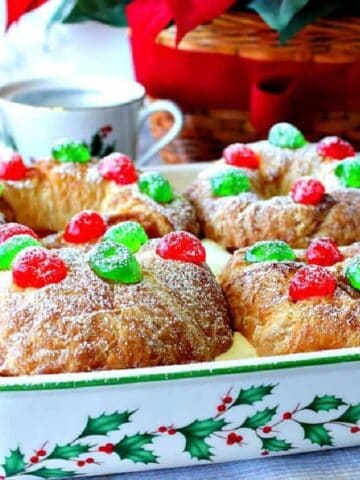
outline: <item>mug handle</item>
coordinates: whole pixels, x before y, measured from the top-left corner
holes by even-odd
[[[138,131],[147,117],[154,113],[164,111],[169,113],[173,116],[174,122],[170,129],[158,140],[137,158],[136,165],[141,166],[145,165],[150,159],[173,140],[175,139],[182,129],[184,122],[183,114],[179,107],[173,102],[169,100],[156,100],[149,105],[143,108],[140,112],[138,122]]]

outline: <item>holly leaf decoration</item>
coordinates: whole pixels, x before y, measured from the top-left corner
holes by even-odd
[[[72,8],[67,11],[64,14],[62,19],[63,23],[75,23],[92,20],[104,23],[112,26],[123,27],[127,25],[125,10],[126,5],[132,0],[72,0]]]
[[[88,453],[92,447],[91,445],[75,444],[69,444],[61,446],[57,444],[54,449],[46,459],[62,459],[67,460],[76,458],[84,453]]]
[[[247,417],[241,426],[241,428],[245,428],[256,429],[267,424],[269,422],[270,422],[276,413],[277,409],[277,407],[273,407],[275,408],[267,408],[261,411],[257,411],[254,415]]]
[[[227,425],[227,422],[223,419],[214,420],[212,417],[204,420],[196,420],[190,424],[177,430],[179,432],[185,437],[185,446],[184,451],[189,453],[191,458],[195,458],[199,460],[211,460],[212,455],[211,446],[206,441],[212,434],[218,431],[221,431],[223,427]]]
[[[316,396],[312,402],[306,407],[305,408],[316,412],[323,411],[329,411],[333,409],[337,409],[341,406],[345,404],[341,398],[336,398],[338,397],[327,395],[325,395],[320,397]]]
[[[147,433],[142,434],[137,434],[130,436],[126,436],[118,443],[114,447],[114,452],[123,460],[125,459],[130,460],[135,463],[142,463],[146,464],[153,463],[158,463],[157,459],[158,457],[151,451],[144,448],[144,446],[151,444],[155,435]]]
[[[10,454],[5,458],[5,462],[2,466],[4,470],[6,477],[10,477],[24,471],[26,465],[24,459],[24,454],[21,452],[19,447],[14,450],[10,450]]]
[[[316,444],[320,446],[331,446],[333,445],[329,430],[325,428],[323,424],[312,424],[300,423],[304,431],[304,438],[309,440],[311,443]]]
[[[261,385],[257,387],[253,386],[247,389],[241,389],[235,401],[232,406],[241,405],[252,405],[255,403],[264,399],[264,397],[271,394],[276,385]]]
[[[29,472],[23,473],[26,475],[35,476],[47,479],[56,478],[62,478],[71,477],[75,476],[77,472],[75,471],[64,470],[61,468],[54,468],[42,467],[42,468]]]
[[[117,411],[111,414],[106,414],[104,413],[98,417],[93,418],[89,417],[85,428],[81,434],[76,438],[79,439],[87,436],[98,435],[106,435],[111,432],[116,430],[122,425],[129,422],[131,416],[135,411],[129,411],[119,412]]]
[[[357,403],[359,404],[349,406],[349,407],[337,420],[337,421],[341,421],[347,423],[351,423],[356,424],[360,419],[360,403]]]
[[[287,451],[293,448],[292,444],[282,439],[279,439],[275,437],[271,438],[261,438],[262,444],[263,449],[272,452]]]

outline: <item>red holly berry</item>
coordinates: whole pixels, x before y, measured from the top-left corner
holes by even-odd
[[[0,179],[5,180],[10,180],[14,181],[23,179],[26,175],[27,169],[25,165],[21,156],[17,153],[13,153],[10,158],[6,159],[0,158]]]
[[[97,212],[89,210],[85,210],[75,215],[66,226],[64,238],[67,242],[76,243],[85,243],[99,238],[106,232],[107,225],[103,217]]]
[[[234,166],[252,169],[256,169],[259,168],[259,158],[257,154],[250,148],[246,144],[236,143],[230,145],[224,149],[223,153],[223,157],[226,163]]]
[[[234,432],[232,432],[227,435],[227,440],[226,440],[228,445],[232,445],[236,443],[237,443],[237,437],[238,437],[236,433]]]
[[[77,463],[77,466],[80,467],[84,467],[85,466],[85,462],[83,460],[79,460]]]
[[[110,125],[107,125],[104,127],[108,133],[111,133],[113,129],[114,128]]]
[[[47,453],[46,450],[42,449],[37,451],[37,455],[41,457],[42,456],[46,456]]]
[[[225,404],[229,404],[232,403],[233,400],[231,396],[228,396],[224,397],[223,401]]]
[[[264,450],[261,454],[262,456],[266,456],[269,455],[269,452],[265,450],[265,452]]]
[[[168,434],[171,435],[175,435],[176,434],[176,430],[172,428],[171,427],[168,431]]]
[[[283,420],[290,420],[292,417],[292,413],[290,412],[285,412],[283,415]]]
[[[67,274],[67,267],[62,259],[54,253],[38,247],[29,247],[20,252],[13,262],[12,269],[12,275],[14,283],[21,288],[33,287],[31,288],[40,288],[47,285],[59,282],[65,278]]]
[[[329,136],[322,139],[317,145],[317,153],[322,156],[336,160],[342,160],[346,158],[355,156],[356,152],[352,145],[348,142],[336,136]]]
[[[33,456],[30,458],[30,462],[34,464],[39,462],[39,460],[38,456]]]
[[[264,426],[262,430],[263,430],[264,433],[270,433],[272,431],[272,427],[270,426]]]
[[[360,428],[356,426],[352,427],[351,427],[350,431],[352,432],[350,433],[356,433],[360,432]]]
[[[160,433],[164,433],[167,432],[168,428],[167,430],[167,427],[163,426],[161,426],[158,428],[158,432]]]
[[[304,204],[309,204],[313,205],[318,203],[322,200],[325,193],[325,188],[323,184],[319,181],[315,179],[309,178],[304,178],[296,180],[291,189],[291,195],[294,202]]]
[[[307,265],[298,269],[291,281],[289,288],[289,294],[292,301],[303,300],[314,297],[320,297],[333,296],[336,288],[336,280],[332,273],[320,266],[314,265]]]
[[[138,179],[138,175],[134,165],[129,157],[123,154],[119,153],[112,153],[101,160],[98,165],[98,170],[100,174],[103,178],[107,180],[111,180],[120,185],[125,185],[135,183]]]
[[[106,446],[102,445],[98,447],[98,451],[101,452],[105,452],[105,447]]]
[[[90,457],[86,459],[86,463],[91,464],[95,462],[94,458]]]
[[[224,412],[226,410],[226,406],[223,404],[221,404],[217,406],[217,411],[220,412]]]
[[[330,266],[334,264],[343,260],[343,256],[340,251],[335,242],[329,238],[319,238],[313,240],[309,245],[306,252],[306,259],[309,264],[314,264],[322,266]]]
[[[160,239],[156,248],[156,253],[161,257],[165,259],[174,260],[199,264],[203,263],[206,258],[206,254],[205,249],[201,242],[193,235],[187,232],[181,231],[176,232],[171,232]]]
[[[236,438],[236,442],[238,443],[242,442],[243,438],[241,435],[237,435]]]
[[[16,235],[19,235],[24,234],[29,235],[38,240],[39,240],[39,238],[34,231],[30,228],[24,225],[17,223],[8,223],[0,226],[0,243],[4,242],[8,239]]]
[[[108,454],[112,454],[114,450],[114,444],[110,443],[107,443],[104,447],[103,452],[107,453]]]

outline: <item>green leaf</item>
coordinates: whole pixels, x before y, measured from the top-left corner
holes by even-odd
[[[275,385],[262,385],[257,387],[253,386],[247,389],[240,390],[239,394],[232,406],[239,405],[244,405],[242,404],[252,405],[256,402],[263,400],[265,396],[270,395],[275,387]]]
[[[316,412],[323,411],[329,411],[333,409],[337,409],[341,406],[345,404],[341,398],[336,398],[338,397],[327,395],[325,395],[320,397],[316,396],[312,402],[306,407],[305,408]]]
[[[221,431],[223,427],[227,425],[227,422],[223,419],[214,420],[212,417],[204,420],[196,420],[190,424],[177,430],[177,431],[185,436],[185,446],[184,451],[189,453],[192,458],[196,458],[199,460],[210,460],[213,454],[210,445],[204,440],[217,431]]]
[[[63,23],[76,23],[91,20],[98,21],[113,26],[122,27],[127,25],[127,21],[125,13],[125,6],[130,3],[131,0],[76,0],[75,4],[63,19]]]
[[[356,424],[360,419],[360,403],[359,403],[355,405],[351,405],[336,421],[341,421],[347,423],[352,423]]]
[[[54,449],[46,459],[62,459],[67,460],[76,458],[82,454],[90,451],[92,445],[74,444],[62,445],[64,446],[56,445]]]
[[[17,474],[23,472],[25,467],[24,454],[21,452],[19,447],[15,450],[10,450],[10,454],[5,458],[5,462],[2,466],[4,470],[6,478]]]
[[[247,417],[241,426],[241,428],[245,428],[256,429],[267,424],[273,417],[276,413],[277,409],[277,407],[273,407],[275,408],[267,408],[261,411],[256,412],[254,415]]]
[[[305,5],[309,3],[309,0],[275,0],[271,1],[267,0],[253,0],[249,2],[248,7],[256,11],[271,28],[279,31],[286,27],[292,19]]]
[[[122,412],[115,412],[112,414],[103,414],[98,417],[93,418],[89,417],[85,428],[81,434],[77,438],[79,439],[87,436],[98,435],[106,435],[111,432],[116,430],[122,425],[129,422],[130,418],[134,411],[126,411]]]
[[[117,453],[121,460],[126,459],[133,461],[135,463],[142,463],[146,464],[153,463],[157,463],[157,456],[151,451],[144,448],[143,447],[152,443],[153,439],[156,435],[145,433],[143,434],[137,434],[130,436],[126,436],[118,443],[114,447],[114,452]]]
[[[92,136],[90,147],[90,151],[92,156],[101,156],[99,155],[103,147],[103,141],[99,133],[97,133]]]
[[[76,471],[72,471],[64,470],[61,468],[54,468],[42,467],[43,468],[29,472],[23,473],[26,475],[35,476],[47,479],[56,478],[74,477],[77,473]]]
[[[262,444],[263,449],[268,451],[275,452],[283,451],[287,451],[293,448],[292,444],[284,440],[275,437],[273,438],[261,438]]]
[[[323,424],[313,424],[299,423],[304,430],[304,438],[310,440],[311,443],[316,444],[320,446],[331,446],[333,445],[329,430],[326,429]]]

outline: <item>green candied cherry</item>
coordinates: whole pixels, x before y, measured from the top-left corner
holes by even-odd
[[[0,270],[9,270],[11,267],[14,260],[18,253],[28,247],[39,247],[41,246],[40,242],[30,235],[26,234],[19,234],[21,235],[16,235],[9,238],[7,240],[0,244]]]
[[[251,247],[246,250],[245,257],[245,261],[252,263],[270,261],[290,261],[295,260],[296,256],[294,252],[290,246],[286,243],[277,239],[272,241],[260,241],[256,243]]]
[[[91,268],[99,277],[121,283],[126,284],[131,284],[139,282],[142,278],[142,270],[136,258],[128,248],[113,241],[109,240],[105,240],[92,248],[88,254],[88,261]]]
[[[232,168],[228,168],[215,174],[209,179],[212,192],[213,195],[217,197],[222,197],[236,195],[249,191],[251,187],[250,181],[248,177],[245,173],[238,169]]]
[[[52,151],[52,155],[55,160],[61,163],[86,163],[90,161],[91,157],[90,151],[87,146],[81,143],[71,142],[59,144],[53,147]]]
[[[136,253],[141,247],[143,245],[148,242],[148,237],[143,227],[139,223],[132,221],[127,221],[116,225],[108,229],[104,236],[104,240],[110,240],[116,243],[123,245],[128,248],[131,252]]]
[[[352,287],[357,290],[360,290],[360,256],[356,256],[349,261],[345,270],[345,276]]]
[[[339,179],[342,185],[348,188],[360,188],[360,158],[358,155],[357,157],[348,159],[343,161],[336,166],[334,173]]]
[[[171,202],[174,198],[174,194],[171,186],[168,180],[164,176],[157,172],[148,172],[142,174],[138,182],[138,186],[140,191],[148,196],[157,202],[162,203],[167,203]]]
[[[272,126],[269,132],[268,137],[268,141],[272,144],[278,147],[283,148],[296,149],[304,146],[308,143],[300,130],[290,123],[282,122],[283,123],[278,123]]]

